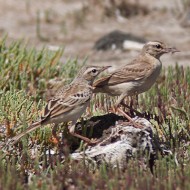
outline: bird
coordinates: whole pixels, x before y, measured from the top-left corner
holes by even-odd
[[[115,105],[116,109],[131,121],[133,120],[124,112],[118,107],[122,104],[124,105],[123,101],[125,97],[130,96],[137,95],[144,92],[149,90],[153,85],[160,74],[162,66],[162,62],[161,62],[160,58],[163,54],[179,52],[179,50],[174,47],[168,47],[164,42],[158,41],[152,41],[145,43],[139,55],[133,60],[129,63],[115,70],[103,77],[94,82],[93,86],[94,88],[94,93],[106,93],[112,96],[120,96],[117,100]]]
[[[93,93],[93,89],[92,85],[94,80],[99,74],[111,66],[84,66],[79,72],[73,81],[68,85],[59,89],[55,95],[55,96],[51,98],[44,108],[43,113],[39,121],[35,122],[28,127],[25,131],[17,135],[11,139],[12,144],[16,144],[22,137],[31,132],[48,124],[55,124],[56,127],[59,123],[66,122],[71,122],[71,125],[68,126],[70,134],[83,140],[88,143],[94,143],[89,139],[79,134],[75,133],[75,125],[77,121],[85,111],[90,102]]]

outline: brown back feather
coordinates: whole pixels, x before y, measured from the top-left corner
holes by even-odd
[[[138,59],[133,60],[130,64],[124,65],[126,66],[118,69],[106,76],[101,78],[94,83],[93,86],[97,88],[100,88],[104,86],[109,85],[109,86],[119,84],[128,82],[132,81],[136,81],[141,79],[145,77],[148,77],[147,72],[149,72],[150,69],[151,71],[152,65],[146,60],[142,60],[138,58]]]

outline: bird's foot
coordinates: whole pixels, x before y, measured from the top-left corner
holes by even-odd
[[[101,141],[95,138],[93,138],[88,140],[91,140],[88,142],[86,142],[87,144],[93,146],[99,143]]]
[[[99,141],[96,139],[90,139],[81,135],[74,132],[70,132],[71,135],[76,137],[79,138],[85,142],[89,145],[94,145],[98,143]]]
[[[134,121],[133,120],[130,116],[125,113],[122,109],[118,108],[116,109],[125,117],[131,122],[129,123],[133,123],[131,124],[136,128],[140,128],[140,129],[144,128],[144,126]]]
[[[131,113],[135,113],[137,115],[141,117],[143,116],[143,113],[142,113],[135,109],[129,106],[123,102],[119,103],[125,108],[129,109]]]
[[[139,123],[133,121],[131,122],[133,126],[133,127],[137,128],[142,129],[145,127]]]

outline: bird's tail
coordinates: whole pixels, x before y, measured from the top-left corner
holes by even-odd
[[[11,142],[14,144],[16,144],[20,139],[21,138],[27,134],[33,131],[39,127],[40,125],[41,127],[41,122],[39,121],[37,122],[36,122],[31,125],[23,132],[17,135],[11,139]]]

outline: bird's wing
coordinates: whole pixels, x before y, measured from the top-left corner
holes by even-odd
[[[68,88],[64,88],[66,89],[62,92],[62,94],[57,95],[57,96],[49,101],[44,110],[43,116],[41,117],[42,121],[46,120],[48,118],[53,118],[57,116],[65,113],[73,109],[75,109],[75,107],[80,106],[87,103],[90,99],[92,94],[92,90],[89,86],[89,88],[86,87],[86,85],[80,84],[76,85],[72,85]]]
[[[52,99],[57,99],[57,98],[65,96],[66,92],[67,94],[68,92],[71,88],[72,87],[72,83],[67,85],[66,85],[59,87],[59,88],[54,94],[54,96],[52,96]]]
[[[134,60],[134,61],[124,67],[118,69],[104,77],[101,78],[94,83],[93,86],[96,87],[100,88],[104,86],[109,85],[109,86],[132,81],[136,81],[144,78],[149,76],[149,74],[152,68],[152,65],[144,61],[140,61],[138,62]]]
[[[48,91],[46,93],[46,101],[48,102],[53,99],[55,99],[63,95],[68,89],[69,87],[70,89],[71,84],[67,85],[63,84],[65,85],[61,84],[63,85],[55,85],[52,89],[48,89]]]

